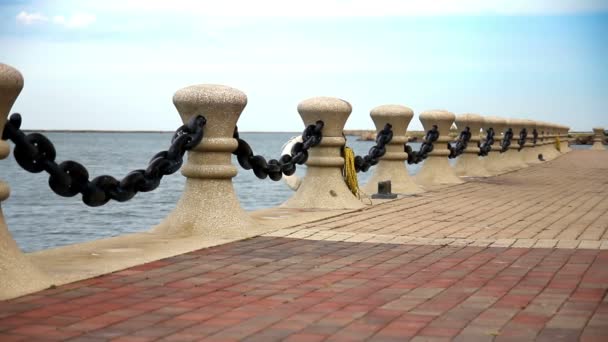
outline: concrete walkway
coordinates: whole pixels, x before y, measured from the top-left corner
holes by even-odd
[[[608,152],[576,151],[548,163],[490,179],[482,179],[415,197],[400,199],[370,208],[280,230],[262,236],[204,249],[0,303],[0,340],[145,341],[237,341],[324,341],[442,341],[446,340],[475,341],[557,341],[561,340],[608,341]]]

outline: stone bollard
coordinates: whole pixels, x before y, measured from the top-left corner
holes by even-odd
[[[187,178],[184,191],[174,210],[153,230],[159,234],[196,235],[231,238],[246,236],[256,227],[253,221],[241,207],[233,188],[232,178],[237,175],[237,168],[231,163],[231,152],[237,148],[237,141],[232,138],[236,123],[247,103],[247,95],[236,89],[219,85],[195,85],[178,90],[173,97],[173,102],[184,123],[188,122],[193,115],[202,115],[207,119],[203,139],[200,144],[188,152],[188,159],[180,172]]]
[[[384,105],[372,109],[370,115],[376,127],[377,133],[381,131],[387,123],[392,125],[393,137],[390,143],[386,145],[386,154],[379,161],[375,169],[373,174],[366,185],[363,189],[368,194],[375,193],[378,186],[378,182],[382,181],[391,180],[392,193],[410,194],[424,192],[410,177],[405,165],[408,155],[404,150],[404,145],[407,141],[406,132],[409,124],[413,116],[413,112],[410,108],[399,105]]]
[[[455,173],[453,168],[450,165],[448,159],[450,152],[447,147],[447,143],[453,140],[449,135],[449,130],[455,119],[455,114],[444,110],[433,110],[421,113],[419,117],[425,131],[431,130],[433,125],[437,125],[439,133],[439,138],[434,144],[433,150],[424,161],[421,169],[415,178],[416,182],[424,187],[428,187],[438,185],[459,184],[463,182]]]
[[[547,142],[546,146],[545,159],[550,160],[557,158],[561,154],[556,148],[556,141],[557,133],[556,135],[555,124],[546,122],[545,125],[547,137]]]
[[[537,129],[539,133],[540,141],[538,152],[538,154],[542,154],[544,161],[550,160],[548,158],[551,153],[549,149],[549,143],[550,145],[547,123],[542,121],[537,121]]]
[[[344,165],[344,159],[341,151],[346,141],[343,135],[343,128],[352,110],[351,104],[343,100],[329,97],[315,97],[301,102],[298,106],[298,111],[305,125],[313,124],[320,119],[325,123],[322,133],[323,137],[320,145],[310,149],[306,172],[301,184],[296,193],[280,206],[290,208],[346,209],[355,209],[364,207],[363,203],[353,195],[342,178],[342,169]]]
[[[556,149],[559,154],[560,155],[566,153],[567,146],[566,148],[567,143],[563,137],[563,126],[562,126],[558,124],[554,124],[554,133],[557,141],[558,139],[559,141],[559,151],[556,146]]]
[[[538,158],[542,135],[541,135],[539,127],[537,127],[536,121],[532,120],[523,120],[524,126],[528,131],[528,135],[525,147],[523,151],[524,162],[528,164],[537,164],[542,162]],[[534,138],[533,133],[536,128],[537,134],[537,140],[534,144]]]
[[[507,129],[511,127],[513,134],[509,148],[509,150],[505,152],[506,157],[505,161],[511,170],[516,170],[528,167],[524,160],[524,155],[523,150],[519,151],[520,147],[518,143],[520,136],[520,132],[526,123],[519,119],[507,119]]]
[[[470,127],[471,138],[464,153],[458,157],[455,167],[456,174],[460,176],[475,177],[487,177],[493,175],[485,168],[485,164],[479,156],[479,149],[478,145],[480,141],[480,131],[484,123],[484,119],[482,116],[475,114],[464,114],[456,116],[455,122],[459,132],[465,129],[465,127]]]
[[[484,118],[484,135],[486,130],[492,127],[495,132],[494,139],[494,143],[490,152],[483,160],[485,169],[492,175],[499,175],[510,170],[504,162],[505,157],[504,153],[500,153],[502,139],[506,124],[506,120],[496,116],[488,116]]]
[[[569,146],[569,127],[563,126],[565,125],[559,125],[558,127],[560,136],[560,140],[561,150],[562,153],[566,153],[571,152],[571,148]]]
[[[591,148],[591,150],[605,150],[603,143],[605,137],[604,134],[604,128],[598,127],[594,128],[593,127],[594,137],[594,142]]]
[[[541,154],[542,154],[544,162],[545,161],[547,160],[545,154],[547,154],[548,142],[548,134],[547,130],[546,123],[542,121],[536,121],[537,130],[539,134],[539,139],[537,156]]]
[[[0,300],[7,299],[48,288],[52,283],[51,279],[43,272],[33,265],[21,251],[9,231],[0,206]],[[7,65],[0,63],[0,133],[4,130],[7,117],[23,86],[23,79],[19,71]],[[10,189],[7,183],[0,179],[0,202],[7,200],[10,194]],[[5,140],[0,140],[0,160],[9,156],[10,152],[9,144]]]
[[[571,146],[570,148],[570,143],[571,139],[569,135],[570,127],[566,126],[563,126],[563,137],[566,143],[566,152],[571,152],[572,150]]]

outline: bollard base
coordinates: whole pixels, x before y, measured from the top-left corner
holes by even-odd
[[[5,300],[45,289],[53,285],[52,279],[48,275],[31,263],[27,256],[23,254],[10,234],[6,225],[1,208],[0,209],[0,300]],[[6,183],[0,182],[0,193],[3,186],[7,189]]]
[[[418,174],[414,177],[416,182],[423,187],[430,187],[442,185],[448,185],[465,183],[455,173],[448,161],[447,155],[440,155],[438,156],[430,156],[424,161],[421,169]]]
[[[219,238],[235,238],[248,236],[260,228],[240,206],[230,179],[205,179],[187,178],[185,189],[175,209],[158,225],[151,230],[155,233],[176,236],[199,236]]]
[[[308,167],[306,174],[302,181],[301,185],[293,196],[279,207],[286,208],[319,209],[359,209],[365,206],[358,198],[354,196],[344,181],[339,168],[321,167]]]

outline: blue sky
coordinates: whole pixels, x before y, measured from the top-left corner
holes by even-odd
[[[25,87],[13,110],[24,114],[24,127],[34,129],[62,129],[173,130],[181,123],[171,101],[173,93],[181,87],[201,83],[225,84],[241,89],[248,95],[249,103],[239,122],[239,129],[253,131],[299,131],[303,126],[295,108],[299,101],[314,96],[333,96],[345,99],[354,106],[346,128],[372,128],[369,109],[378,105],[396,103],[411,107],[416,114],[429,109],[447,109],[457,114],[466,112],[557,122],[582,131],[608,122],[608,1],[505,0],[501,1],[464,0],[410,1],[381,0],[269,1],[228,0],[224,1],[190,0],[23,1],[0,0],[0,61],[17,67],[25,76]],[[422,129],[416,116],[409,128]]]

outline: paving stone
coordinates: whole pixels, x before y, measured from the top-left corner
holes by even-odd
[[[402,199],[320,221],[274,231],[266,235],[188,253],[0,303],[0,341],[46,339],[84,341],[122,340],[135,341],[243,340],[248,341],[336,341],[368,339],[372,341],[507,341],[608,340],[608,194],[608,174],[597,170],[608,168],[608,156],[578,151],[546,163],[493,178],[472,180],[465,184]]]

